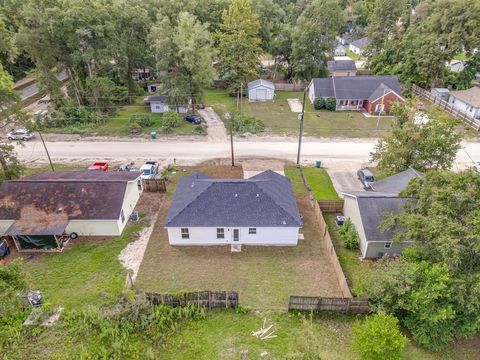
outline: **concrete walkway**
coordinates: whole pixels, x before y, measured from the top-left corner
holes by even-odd
[[[223,122],[218,114],[210,107],[205,107],[207,108],[198,111],[201,116],[205,121],[207,126],[207,141],[213,143],[222,143],[228,141],[226,129]]]

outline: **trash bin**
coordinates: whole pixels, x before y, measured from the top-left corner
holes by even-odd
[[[157,137],[157,132],[154,131],[150,133],[151,140],[152,139],[156,139]]]
[[[316,163],[316,168],[320,168],[321,166],[321,161],[317,160]]]

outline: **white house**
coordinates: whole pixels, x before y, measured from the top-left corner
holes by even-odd
[[[357,55],[362,55],[364,52],[365,48],[369,45],[370,41],[371,40],[367,37],[365,37],[351,42],[349,45],[349,50],[356,54]]]
[[[149,105],[152,113],[164,113],[168,111],[177,111],[177,107],[175,105],[171,105],[167,104],[167,95],[158,94],[154,94],[144,99],[144,104]],[[184,114],[182,113],[187,113],[189,107],[185,106],[178,106],[178,112]]]
[[[6,236],[11,236],[20,250],[43,249],[55,248],[59,238],[75,238],[82,235],[91,236],[117,236],[122,234],[128,220],[134,209],[142,191],[142,185],[140,180],[141,172],[91,172],[54,172],[38,174],[18,180],[4,182],[0,188],[0,234]]]
[[[214,179],[197,172],[182,178],[179,182],[164,224],[168,232],[169,244],[174,245],[254,245],[277,246],[292,246],[297,245],[299,232],[302,222],[291,184],[289,179],[272,171],[266,171],[248,179]]]
[[[473,118],[480,119],[480,86],[475,86],[469,89],[460,91],[451,91],[450,94],[449,103],[454,107],[460,111],[465,113],[473,117]]]
[[[274,99],[275,91],[275,86],[272,82],[261,79],[259,79],[248,83],[248,98],[250,102],[257,101],[271,101]]]

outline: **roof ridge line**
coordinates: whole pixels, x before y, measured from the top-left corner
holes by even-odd
[[[290,217],[294,220],[294,222],[296,221],[295,217],[286,209],[280,204],[276,202],[274,198],[272,198],[269,194],[265,193],[265,192],[262,188],[257,185],[259,184],[255,184],[257,188],[259,188],[262,193],[269,198],[279,207]]]

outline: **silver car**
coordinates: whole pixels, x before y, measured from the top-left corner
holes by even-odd
[[[26,141],[34,137],[34,134],[33,134],[26,129],[19,129],[15,130],[10,131],[12,132],[7,133],[7,139],[10,140],[21,140]]]

